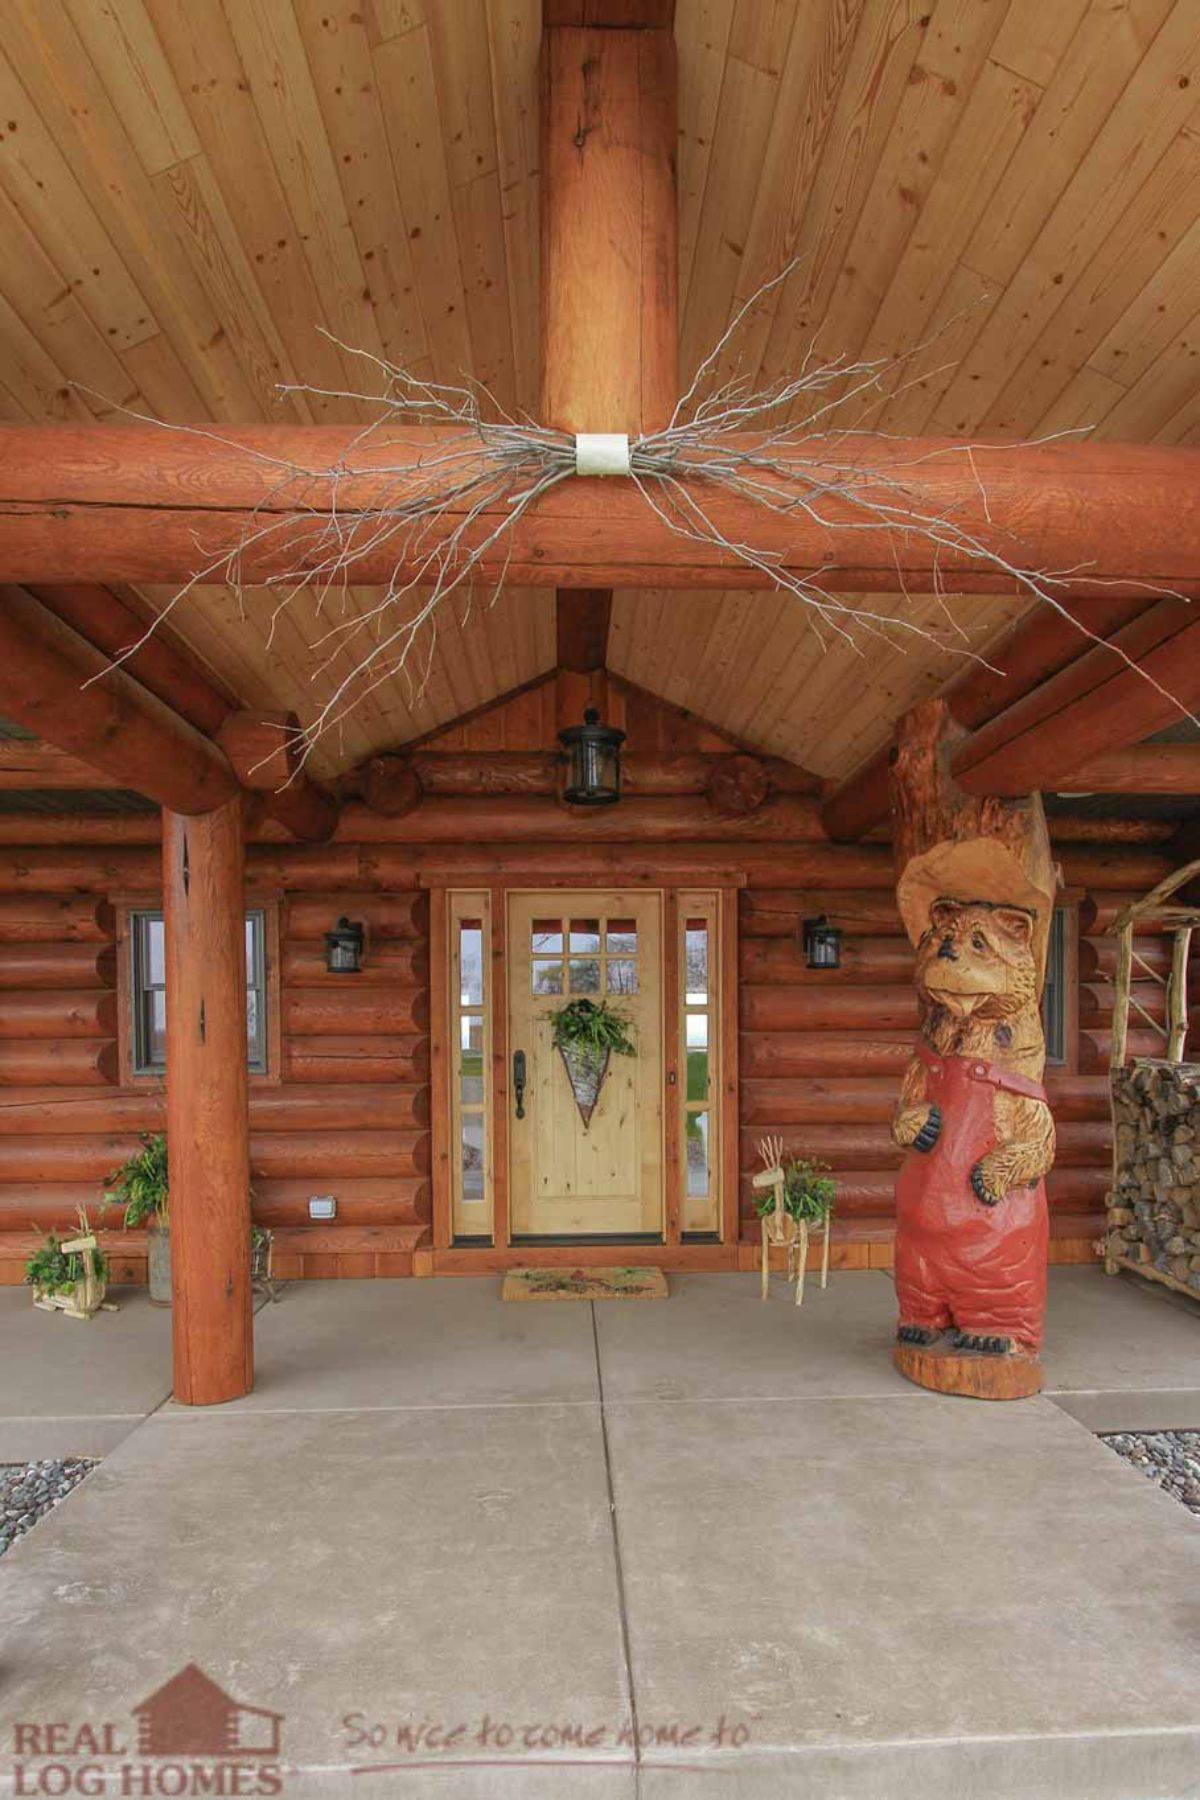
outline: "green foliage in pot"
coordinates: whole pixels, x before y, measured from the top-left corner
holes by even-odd
[[[830,1214],[836,1194],[836,1184],[828,1164],[814,1159],[794,1158],[784,1165],[785,1184],[784,1193],[784,1209],[797,1221],[806,1221],[810,1224],[824,1222]],[[758,1191],[756,1200],[758,1214],[764,1217],[775,1210],[775,1195],[772,1189]]]
[[[168,1162],[166,1136],[161,1133],[141,1135],[142,1150],[129,1158],[109,1179],[115,1185],[105,1198],[124,1207],[124,1227],[134,1229],[153,1221],[165,1230],[169,1228]]]
[[[81,1252],[67,1253],[55,1233],[49,1232],[45,1241],[25,1263],[25,1282],[42,1293],[70,1293],[86,1274],[85,1258]],[[108,1261],[98,1249],[94,1254],[96,1276],[103,1281],[108,1277]]]
[[[636,1048],[629,1035],[629,1021],[623,1013],[605,1001],[596,1003],[584,998],[576,999],[549,1015],[555,1047],[563,1051],[581,1054],[590,1061],[599,1062],[609,1052],[636,1057]]]

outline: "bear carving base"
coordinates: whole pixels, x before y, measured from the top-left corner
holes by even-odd
[[[943,1339],[929,1346],[897,1341],[893,1354],[894,1367],[910,1381],[934,1391],[993,1400],[1027,1398],[1040,1392],[1045,1381],[1041,1358],[1016,1351],[1001,1355],[973,1353],[957,1350],[950,1339]]]

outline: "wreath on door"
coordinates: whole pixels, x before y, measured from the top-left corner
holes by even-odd
[[[561,1057],[585,1131],[589,1126],[613,1053],[636,1057],[636,1048],[629,1034],[629,1020],[622,1012],[605,1001],[595,1003],[583,997],[570,1002],[549,1016],[553,1034],[553,1042]]]

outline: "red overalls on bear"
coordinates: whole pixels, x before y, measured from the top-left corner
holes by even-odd
[[[938,1141],[929,1152],[908,1151],[897,1182],[897,1224],[894,1272],[901,1322],[939,1331],[951,1325],[970,1333],[1008,1336],[1034,1354],[1040,1348],[1045,1307],[1048,1227],[1044,1181],[1010,1190],[993,1208],[982,1203],[971,1188],[971,1170],[996,1143],[992,1100],[997,1089],[1045,1102],[1042,1084],[976,1058],[941,1054],[920,1043],[915,1052],[926,1067],[926,1098],[942,1112]]]

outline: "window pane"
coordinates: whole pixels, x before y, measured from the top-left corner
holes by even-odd
[[[484,1084],[482,1074],[469,1074],[465,1073],[461,1076],[460,1093],[461,1102],[465,1106],[483,1105],[484,1100]]]
[[[147,914],[142,917],[143,979],[146,986],[162,986],[165,982],[165,931],[161,915]]]
[[[607,991],[611,993],[633,994],[638,991],[637,963],[633,959],[611,958],[607,964]]]
[[[636,922],[632,920],[610,919],[607,923],[606,945],[609,955],[632,956],[637,955],[637,931]]]
[[[1054,910],[1049,934],[1045,982],[1042,1000],[1042,1012],[1047,1063],[1062,1064],[1066,1059],[1067,1024],[1066,1013],[1067,983],[1067,948],[1068,940],[1066,910],[1060,907]]]
[[[534,954],[550,954],[561,955],[563,948],[562,921],[557,919],[533,920],[532,926],[531,947]]]
[[[561,960],[556,959],[552,961],[534,961],[532,972],[532,990],[534,994],[558,995],[563,993],[563,966]]]
[[[703,1197],[709,1193],[709,1117],[707,1111],[685,1114],[686,1133],[687,1196],[692,1197]]]
[[[164,989],[156,989],[143,994],[141,1011],[142,1023],[137,1058],[138,1066],[144,1068],[165,1068],[166,1056],[166,997]]]
[[[704,1004],[708,998],[709,965],[708,928],[704,921],[690,920],[685,931],[685,983],[687,1004]]]
[[[572,919],[570,923],[570,936],[569,947],[571,952],[576,953],[598,952],[600,948],[600,924],[598,919]]]
[[[708,1099],[709,1067],[709,1057],[706,1049],[688,1051],[686,1060],[687,1072],[687,1082],[686,1099],[690,1101],[702,1101]]]
[[[459,949],[460,954],[461,1006],[483,1005],[483,970],[482,949],[483,937],[481,925],[475,921],[464,921],[460,928]]]
[[[484,1118],[477,1113],[463,1116],[461,1124],[461,1149],[462,1199],[468,1202],[478,1202],[484,1200]]]
[[[689,1051],[708,1048],[709,1040],[709,1022],[707,1013],[689,1013],[686,1017],[686,1045]]]
[[[468,1054],[479,1058],[479,1067],[482,1067],[483,1037],[483,1018],[477,1016],[463,1016],[460,1021],[460,1046],[463,1053],[463,1063],[465,1067]]]
[[[600,963],[596,959],[572,957],[569,964],[570,992],[574,995],[600,993]]]

